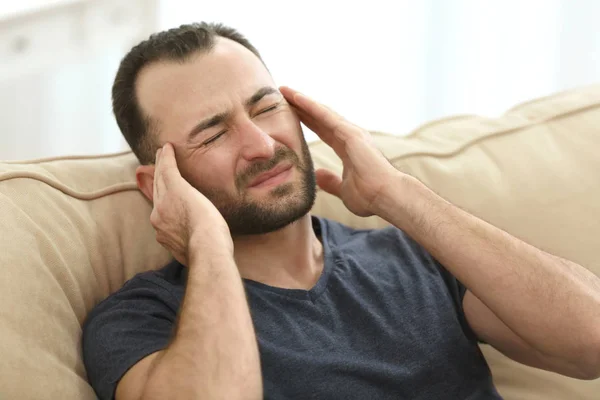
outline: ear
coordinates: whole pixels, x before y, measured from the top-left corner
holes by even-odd
[[[155,165],[139,165],[136,170],[136,179],[137,185],[140,190],[152,203],[153,200],[153,193],[154,179]]]

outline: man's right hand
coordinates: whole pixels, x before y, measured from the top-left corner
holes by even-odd
[[[186,181],[181,175],[176,162],[173,146],[169,142],[157,151],[154,176],[153,195],[153,209],[149,220],[156,231],[156,240],[168,250],[180,263],[189,266],[189,249],[192,242],[196,245],[207,246],[211,248],[217,247],[233,255],[233,243],[227,223],[212,202]]]

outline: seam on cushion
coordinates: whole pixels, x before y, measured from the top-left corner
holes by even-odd
[[[583,94],[589,92],[584,89],[590,89],[595,86],[584,86],[558,92],[558,93],[551,94],[534,99],[525,101],[510,108],[504,112],[503,116],[511,115],[515,116],[514,113],[519,111],[526,106],[548,101],[565,96],[569,94]],[[424,130],[440,123],[462,119],[477,118],[481,118],[481,116],[474,114],[462,114],[452,116],[444,117],[428,122],[412,131],[403,137],[407,138],[411,138],[419,135]],[[589,106],[585,106],[582,108],[580,107],[576,109],[577,110],[584,109]],[[562,114],[557,114],[548,118],[551,118]],[[569,113],[575,110],[569,110],[565,113]]]
[[[27,160],[5,161],[1,161],[1,163],[14,165],[15,164],[36,164],[66,160],[91,160],[109,158],[121,156],[126,155],[132,153],[132,150],[122,152],[105,154],[95,155],[71,155],[52,157],[42,158]]]
[[[397,134],[390,133],[378,131],[369,131],[370,134],[373,135],[385,137],[395,137],[402,136]],[[405,136],[403,136],[403,137],[407,137]]]
[[[485,135],[466,142],[453,150],[445,152],[428,152],[426,151],[400,155],[396,157],[390,158],[391,163],[408,158],[418,156],[428,156],[436,158],[444,158],[451,157],[480,142],[500,136],[511,134],[524,128],[528,128],[534,126],[543,124],[580,112],[600,107],[600,103],[595,103],[587,106],[571,110],[539,120],[533,121],[513,127],[495,132],[492,132]]]
[[[419,136],[423,131],[436,125],[447,122],[457,120],[464,119],[481,118],[480,116],[473,114],[463,114],[459,115],[456,115],[438,118],[428,122],[426,122],[422,125],[414,129],[414,130],[403,136],[403,138],[408,139]]]
[[[370,134],[376,136],[392,138],[397,137],[403,137],[405,136],[395,134],[377,131],[372,130],[368,130]],[[321,147],[325,146],[330,147],[321,140],[319,138],[318,140],[312,141],[307,143],[308,149],[312,149],[316,147]]]
[[[126,191],[139,190],[135,182],[125,182],[112,185],[99,190],[87,193],[76,191],[65,185],[55,181],[43,175],[37,173],[25,171],[19,171],[17,172],[10,172],[0,176],[0,182],[1,182],[13,179],[30,179],[42,182],[56,189],[69,196],[82,200],[92,200],[107,196],[116,193]]]

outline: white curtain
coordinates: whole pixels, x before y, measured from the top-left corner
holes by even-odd
[[[404,135],[424,122],[452,114],[498,115],[517,103],[565,89],[600,81],[600,31],[597,20],[600,10],[600,2],[593,0],[515,0],[493,1],[469,0],[334,1],[228,0],[193,2],[186,0],[160,0],[158,23],[160,30],[195,21],[222,22],[239,30],[249,38],[260,51],[278,83],[294,87],[327,104],[352,121],[369,129]],[[110,111],[110,87],[120,58],[125,50],[121,44],[115,43],[114,50],[45,72],[9,80],[0,78],[0,159],[28,158],[54,155],[104,153],[123,150],[125,146]],[[317,137],[307,130],[307,138],[312,141]]]

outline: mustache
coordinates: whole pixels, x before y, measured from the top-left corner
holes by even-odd
[[[246,186],[257,176],[270,170],[282,161],[287,160],[291,160],[294,166],[300,167],[300,161],[295,152],[288,148],[283,147],[279,147],[275,152],[274,156],[270,160],[257,162],[251,165],[244,171],[237,176],[235,181],[236,187],[239,191]]]

